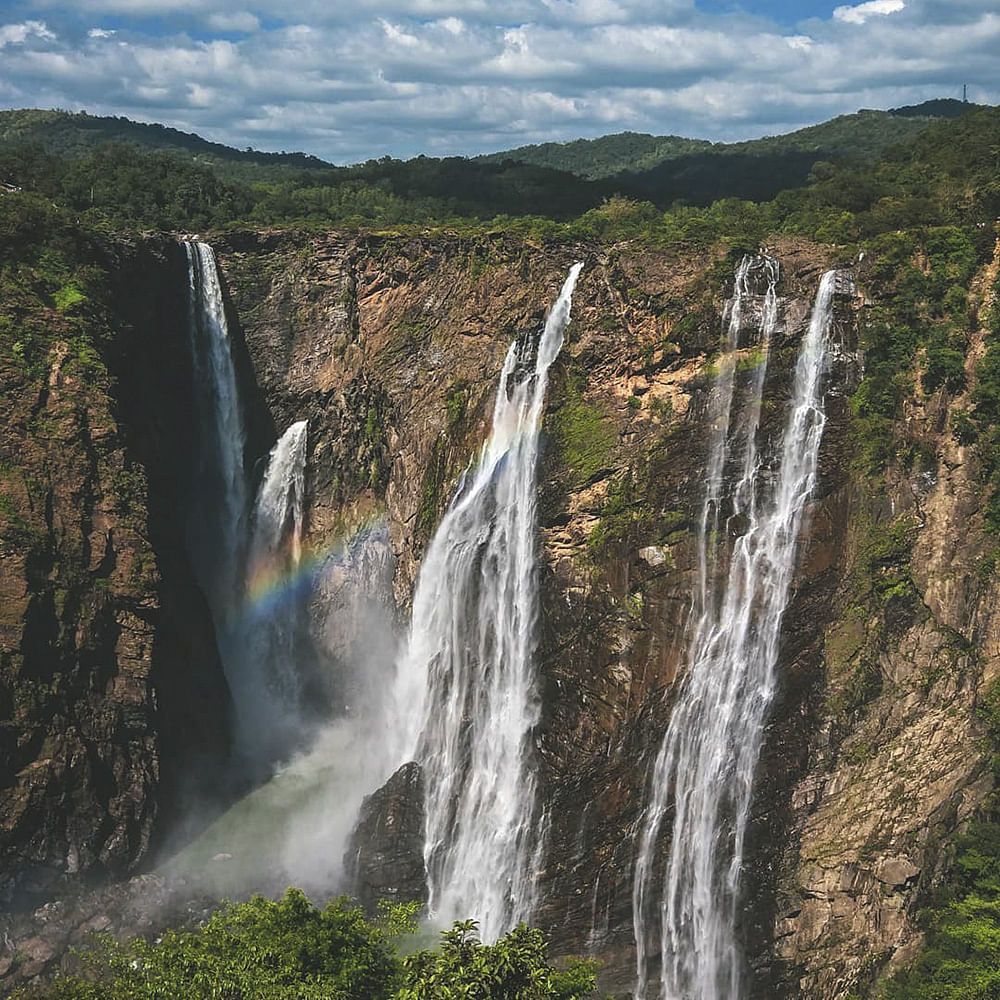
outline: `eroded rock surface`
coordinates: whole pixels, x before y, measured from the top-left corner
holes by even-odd
[[[350,891],[367,910],[374,912],[380,899],[396,902],[413,901],[425,903],[428,896],[427,876],[424,861],[424,794],[422,770],[419,764],[411,762],[399,768],[385,784],[364,800],[345,858],[345,869],[348,874]]]

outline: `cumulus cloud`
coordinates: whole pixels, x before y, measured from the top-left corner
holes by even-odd
[[[43,21],[29,20],[22,23],[0,25],[0,48],[9,45],[16,45],[23,44],[32,37],[45,41],[54,41],[56,37]]]
[[[352,4],[299,0],[294,7],[271,0],[217,0],[209,15],[197,0],[11,0],[16,22],[0,28],[4,70],[0,77],[0,103],[9,106],[60,106],[158,121],[242,147],[301,149],[344,163],[381,155],[473,153],[544,140],[562,140],[628,129],[730,140],[780,132],[864,107],[888,107],[958,93],[968,80],[972,99],[995,103],[1000,97],[1000,16],[992,0],[872,0],[788,27],[749,13],[705,14],[690,0],[455,0],[352,0]],[[118,30],[88,28],[108,17]],[[125,9],[143,19],[118,18]]]
[[[838,7],[833,10],[833,17],[837,20],[847,23],[862,25],[873,16],[880,15],[884,16],[898,12],[906,8],[904,0],[867,0],[867,2],[852,6],[848,5]]]

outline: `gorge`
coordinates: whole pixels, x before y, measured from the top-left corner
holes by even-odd
[[[911,961],[921,937],[916,911],[943,877],[956,837],[993,788],[980,706],[996,678],[997,597],[974,453],[950,429],[970,390],[906,384],[907,411],[895,428],[911,452],[876,469],[858,460],[854,406],[870,327],[892,306],[879,257],[782,234],[762,250],[532,242],[509,233],[467,237],[227,230],[202,243],[152,235],[85,248],[109,273],[101,373],[57,323],[7,407],[8,440],[32,474],[5,473],[4,486],[25,526],[2,553],[4,670],[18,680],[16,782],[3,789],[3,882],[15,906],[3,920],[16,945],[2,974],[24,980],[52,969],[95,911],[60,921],[44,916],[44,900],[78,893],[77,875],[151,878],[164,894],[197,895],[165,861],[178,845],[207,837],[196,867],[227,877],[250,840],[273,840],[227,885],[274,890],[285,878],[327,892],[384,866],[394,898],[422,898],[442,921],[471,917],[493,938],[526,917],[546,931],[556,954],[594,954],[607,991],[668,997],[849,997]],[[986,347],[985,314],[997,291],[994,247],[970,277],[968,383]]]

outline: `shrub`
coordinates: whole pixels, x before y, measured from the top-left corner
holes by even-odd
[[[139,939],[122,944],[105,937],[83,956],[87,975],[58,978],[51,986],[21,991],[21,1000],[214,1000],[221,997],[237,1000],[531,1000],[582,1000],[595,988],[595,962],[571,962],[561,971],[549,962],[543,934],[522,924],[490,946],[477,940],[475,921],[460,922],[442,934],[440,945],[401,957],[395,946],[399,937],[414,933],[417,904],[383,905],[376,919],[370,920],[343,897],[318,910],[299,889],[290,889],[276,902],[257,896],[244,903],[225,905],[198,931],[169,931],[155,944]]]

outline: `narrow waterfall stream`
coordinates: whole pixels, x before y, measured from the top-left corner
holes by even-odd
[[[287,549],[287,556],[295,565],[300,561],[304,513],[305,469],[308,428],[308,421],[299,421],[291,424],[271,450],[255,505],[252,540],[250,551],[251,577],[254,571],[254,565],[267,562],[280,550]]]
[[[532,859],[539,848],[539,820],[531,734],[539,716],[533,660],[538,609],[536,553],[536,472],[540,424],[549,368],[560,351],[570,315],[572,293],[582,265],[577,263],[570,271],[536,344],[528,337],[511,345],[501,372],[493,414],[493,431],[475,467],[466,473],[426,552],[416,587],[408,645],[399,667],[397,701],[407,742],[398,759],[421,761],[425,773],[426,853],[431,915],[443,923],[470,918],[478,919],[483,940],[491,941],[531,914],[533,903]]]
[[[301,679],[299,669],[298,637],[303,628],[295,592],[301,553],[305,508],[305,472],[308,432],[307,420],[291,424],[271,450],[254,508],[249,545],[246,586],[249,613],[244,616],[245,676],[241,682],[257,693],[267,731],[257,732],[254,739],[272,744],[267,755],[278,758],[294,744],[300,719]],[[267,600],[255,601],[257,593],[267,591]]]
[[[196,457],[197,476],[189,518],[189,549],[200,585],[204,589],[214,621],[219,651],[235,710],[235,753],[253,773],[263,774],[294,745],[298,727],[298,686],[294,643],[297,630],[295,601],[272,601],[265,613],[247,613],[261,580],[286,578],[299,562],[303,524],[307,424],[303,421],[291,425],[274,446],[252,512],[244,463],[246,434],[219,274],[212,249],[202,242],[184,242],[189,274],[189,326],[194,378],[194,398],[200,433]]]
[[[189,548],[198,578],[217,624],[231,619],[241,599],[245,552],[247,497],[244,463],[245,432],[221,287],[213,251],[206,243],[183,242],[188,261],[189,291],[189,340],[193,363],[194,398],[199,436],[196,451],[197,484],[189,519]]]
[[[727,357],[733,353],[750,294],[748,280],[754,271],[767,276],[759,345],[764,356],[753,373],[741,416],[732,420],[736,359],[723,358],[714,390],[707,484],[699,539],[699,574],[688,651],[688,665],[654,769],[635,870],[633,916],[637,949],[636,997],[645,998],[659,957],[662,997],[666,1000],[738,1000],[743,994],[743,966],[736,929],[745,835],[767,713],[774,694],[781,621],[787,603],[805,504],[815,484],[820,443],[825,423],[823,382],[837,271],[823,275],[795,371],[790,407],[773,474],[762,477],[756,444],[767,350],[776,317],[777,263],[760,257],[745,259],[738,269],[728,328]],[[670,851],[663,884],[656,882],[656,859],[666,817],[672,809]],[[741,531],[732,543],[727,566],[719,566],[729,529]]]

